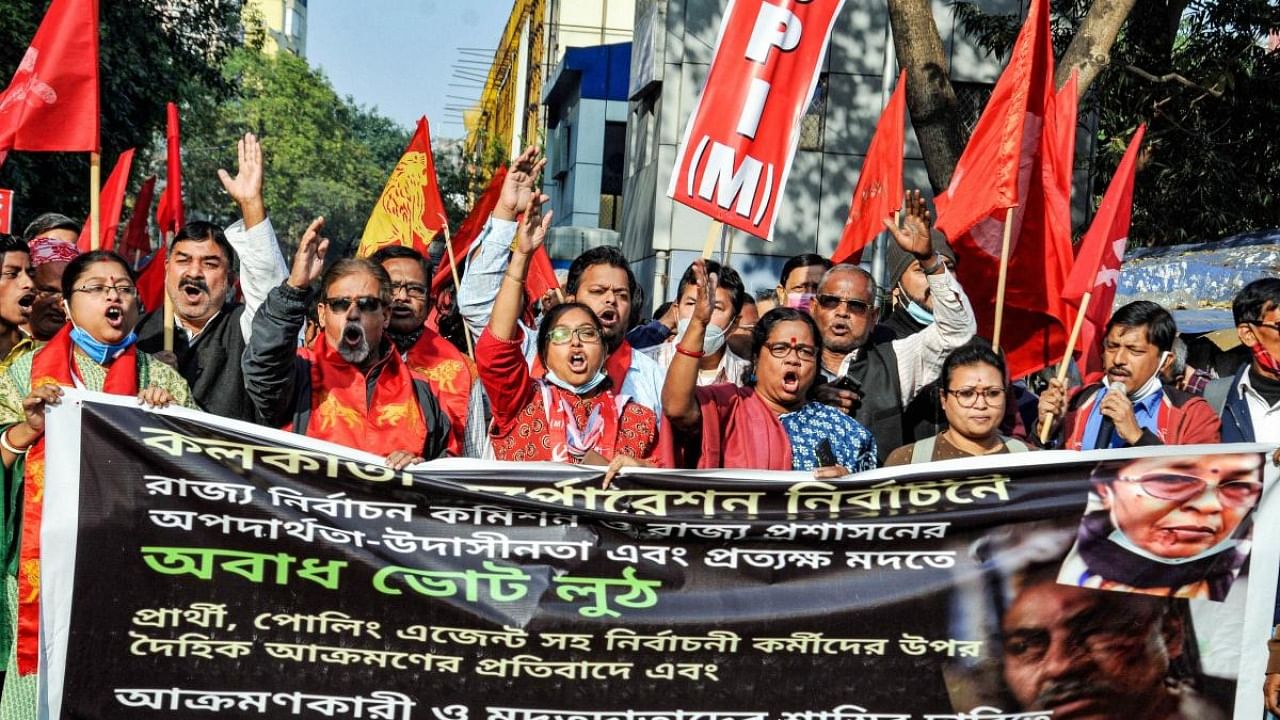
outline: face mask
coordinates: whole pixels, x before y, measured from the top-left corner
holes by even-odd
[[[1135,392],[1129,394],[1129,399],[1135,402],[1143,400],[1149,397],[1162,388],[1162,382],[1160,376],[1160,371],[1170,354],[1169,350],[1161,353],[1160,357],[1156,365],[1156,369],[1152,376]]]
[[[1253,358],[1262,369],[1276,375],[1280,375],[1280,361],[1265,348],[1260,342],[1250,347]]]
[[[100,365],[114,359],[123,353],[137,341],[137,334],[132,331],[121,341],[115,344],[108,344],[97,340],[81,328],[73,324],[73,328],[70,334],[71,338],[84,353]]]
[[[1195,562],[1212,556],[1227,550],[1234,549],[1239,543],[1238,539],[1229,537],[1210,548],[1193,556],[1182,558],[1167,558],[1152,553],[1138,546],[1126,535],[1117,528],[1109,535],[1108,540],[1130,552],[1143,558],[1160,564],[1173,566]],[[1114,517],[1111,524],[1115,525]]]
[[[554,371],[548,368],[545,376],[545,380],[552,384],[576,395],[583,395],[593,390],[601,384],[607,376],[602,366],[593,378],[585,383],[575,386],[558,377]]]
[[[816,295],[815,293],[801,292],[788,292],[786,298],[786,307],[796,309],[806,313],[809,313]]]
[[[933,314],[912,300],[909,299],[905,307],[908,314],[916,321],[924,325],[930,325],[934,323],[934,318]]]
[[[724,345],[726,337],[725,330],[714,324],[708,324],[705,329],[705,333],[703,343],[703,352],[707,355],[712,355],[719,351]],[[682,319],[678,321],[676,339],[677,344],[683,338],[691,321],[690,319]]]

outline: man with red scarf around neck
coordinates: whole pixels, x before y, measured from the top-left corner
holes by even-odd
[[[321,277],[328,240],[319,236],[324,220],[320,217],[311,224],[298,246],[289,278],[270,293],[254,318],[252,336],[243,360],[245,382],[260,422],[273,427],[286,427],[301,434],[384,456],[388,466],[396,470],[443,454],[451,426],[425,378],[415,375],[385,335],[390,319],[391,280],[382,267],[366,260],[346,259],[335,262],[321,278],[317,315],[321,331],[310,348],[297,349],[296,340],[305,322],[313,283]]]

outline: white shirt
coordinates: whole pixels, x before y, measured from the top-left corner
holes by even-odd
[[[269,292],[287,279],[289,270],[281,253],[275,232],[269,218],[251,228],[245,229],[243,220],[238,220],[223,231],[235,251],[239,261],[240,290],[244,298],[245,309],[240,319],[240,325],[243,338],[247,344],[251,335],[253,317]],[[201,330],[192,330],[183,324],[175,313],[174,320],[175,326],[186,335],[189,346],[199,335]],[[218,316],[219,310],[210,320]]]
[[[1280,401],[1273,405],[1268,405],[1262,396],[1252,387],[1251,380],[1252,367],[1248,367],[1245,371],[1238,385],[1238,391],[1243,399],[1247,402],[1256,442],[1263,443],[1280,443]]]

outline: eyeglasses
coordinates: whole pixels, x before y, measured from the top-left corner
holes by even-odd
[[[813,346],[782,342],[767,344],[765,346],[769,353],[775,358],[781,359],[786,358],[793,350],[798,358],[804,361],[811,361],[815,359],[817,354],[817,349]]]
[[[1198,477],[1173,473],[1153,473],[1135,477],[1119,477],[1119,481],[1137,483],[1147,495],[1158,499],[1181,503],[1189,501],[1200,496],[1208,486],[1208,482]],[[1222,504],[1234,507],[1250,506],[1257,502],[1262,492],[1262,483],[1257,481],[1243,480],[1232,480],[1216,485],[1216,491]]]
[[[1003,387],[974,388],[969,387],[955,389],[943,389],[944,393],[952,395],[961,407],[970,408],[975,406],[979,396],[983,397],[988,405],[992,405],[1003,399],[1006,392]]]
[[[1263,322],[1257,321],[1259,322],[1248,322],[1249,325],[1260,327],[1264,327],[1269,328],[1277,332],[1280,332],[1280,323],[1269,323]]]
[[[569,343],[575,336],[582,344],[594,344],[599,343],[601,338],[600,333],[595,327],[587,326],[572,328],[563,325],[559,325],[552,328],[548,335],[550,343],[556,345],[563,345]]]
[[[100,285],[89,285],[76,288],[72,292],[81,292],[96,298],[105,296],[110,291],[115,291],[118,297],[122,299],[134,298],[138,292],[136,287],[132,285]]]
[[[346,313],[354,301],[360,313],[369,313],[378,311],[383,308],[383,302],[380,298],[371,296],[361,296],[357,298],[343,297],[338,297],[326,298],[322,302],[332,310],[337,313]]]
[[[870,303],[856,299],[848,299],[833,295],[824,294],[818,295],[816,299],[819,306],[824,310],[830,311],[836,309],[843,303],[850,314],[857,315],[864,315],[870,310]]]
[[[400,282],[393,282],[390,286],[392,296],[396,295],[399,291],[404,291],[407,296],[412,299],[426,299],[428,289],[424,284]]]

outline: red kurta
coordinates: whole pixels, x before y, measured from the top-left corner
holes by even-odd
[[[450,454],[460,457],[464,455],[464,440],[468,417],[469,403],[474,377],[469,360],[449,341],[430,328],[424,328],[423,334],[407,353],[406,363],[413,372],[427,380],[449,420],[451,427],[447,447]]]
[[[694,388],[695,396],[701,411],[701,427],[682,441],[677,439],[682,434],[675,432],[665,434],[672,441],[663,443],[663,464],[674,467],[702,469],[731,468],[792,471],[791,445],[785,429],[773,411],[759,398],[754,389],[726,383]]]

